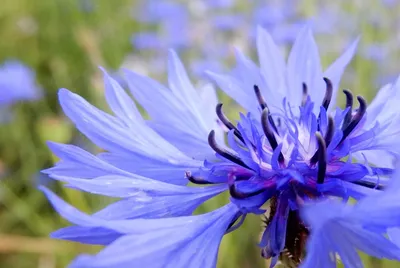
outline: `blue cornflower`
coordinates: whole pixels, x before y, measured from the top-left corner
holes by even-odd
[[[37,86],[34,72],[28,67],[17,61],[6,61],[0,68],[0,105],[10,105],[22,100],[34,100],[39,99],[42,95],[42,90]]]
[[[334,105],[341,76],[355,52],[357,40],[323,73],[317,47],[309,28],[304,28],[299,34],[286,62],[268,33],[259,28],[257,43],[261,69],[237,50],[237,66],[229,76],[208,72],[208,76],[247,111],[235,125],[224,114],[212,87],[208,85],[197,91],[190,82],[182,64],[174,52],[170,52],[169,65],[168,88],[151,79],[126,70],[126,80],[132,94],[150,116],[151,120],[143,119],[133,101],[117,82],[104,72],[106,99],[115,116],[110,115],[92,106],[79,96],[65,89],[59,91],[61,107],[80,131],[105,151],[95,156],[75,146],[49,143],[50,148],[61,160],[56,166],[44,171],[53,178],[66,183],[69,187],[92,193],[122,199],[91,215],[79,211],[66,203],[46,188],[42,189],[58,212],[75,225],[57,231],[51,235],[55,238],[108,246],[95,256],[83,255],[74,261],[71,267],[126,267],[130,266],[157,267],[215,267],[219,243],[223,235],[239,228],[249,213],[264,214],[266,227],[260,242],[262,257],[272,258],[272,266],[281,260],[305,267],[329,267],[335,264],[337,254],[347,267],[360,267],[356,250],[361,250],[372,256],[400,260],[398,228],[400,224],[396,199],[398,184],[391,182],[395,161],[399,160],[400,144],[396,137],[400,130],[400,126],[397,122],[400,112],[397,108],[400,79],[382,88],[369,107],[361,96],[357,96],[358,109],[354,109],[355,97],[345,89],[346,109],[340,109]],[[227,190],[231,196],[228,204],[212,212],[193,216],[193,212],[201,203]],[[345,203],[352,197],[358,204],[352,206]],[[308,255],[303,262],[306,243]],[[199,187],[186,186],[189,181]],[[263,207],[269,203],[268,213]],[[227,145],[223,142],[226,131]]]
[[[42,89],[36,84],[34,72],[28,67],[17,61],[8,61],[0,66],[0,121],[6,120],[10,116],[7,109],[12,105],[20,101],[35,100],[41,98],[42,94]]]
[[[144,23],[148,23],[154,27],[151,28],[158,30],[157,32],[151,31],[141,33],[133,35],[132,42],[135,47],[139,49],[148,49],[157,52],[161,49],[167,50],[168,48],[172,47],[177,49],[186,46],[190,41],[189,33],[190,31],[187,26],[189,23],[188,9],[184,4],[165,1],[146,1],[138,8],[136,8],[136,14],[134,14],[135,18]]]

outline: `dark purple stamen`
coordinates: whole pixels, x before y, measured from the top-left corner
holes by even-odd
[[[185,177],[191,182],[198,185],[213,184],[215,183],[211,182],[204,180],[203,179],[192,176],[190,172],[188,171],[185,172]]]
[[[265,99],[264,99],[258,86],[256,85],[254,85],[254,91],[256,95],[257,99],[262,110],[265,110],[263,109],[267,108],[267,105]]]
[[[353,95],[350,91],[346,90],[343,90],[343,92],[346,96],[346,107],[348,110],[345,116],[342,126],[342,130],[344,130],[350,123],[352,115],[353,99]]]
[[[385,186],[371,182],[367,181],[356,181],[352,182],[352,183],[363,186],[368,188],[380,190],[384,190],[385,188]]]
[[[264,98],[263,97],[259,88],[257,85],[254,85],[254,91],[258,101],[261,109],[262,111],[266,108],[268,108],[268,107]],[[269,113],[268,115],[268,119],[272,127],[277,134],[278,132],[278,130],[272,117]]]
[[[325,81],[326,85],[326,90],[325,95],[323,100],[322,105],[325,109],[326,110],[327,110],[331,101],[332,96],[333,92],[333,88],[332,83],[328,78],[324,77],[323,80]]]
[[[324,138],[325,140],[326,146],[330,146],[329,145],[332,140],[334,133],[335,128],[334,123],[334,119],[330,116],[328,116],[328,124],[326,133]]]
[[[303,82],[302,85],[302,93],[303,93],[302,97],[302,101],[301,106],[305,106],[306,102],[307,102],[308,94],[308,89],[306,83]]]
[[[269,124],[269,119],[268,121],[269,116],[269,112],[268,108],[266,108],[262,111],[261,120],[262,128],[266,137],[268,140],[270,144],[272,149],[274,150],[277,148],[278,144],[274,134],[272,130],[270,129]],[[284,158],[282,153],[280,151],[279,157],[278,159],[279,163],[283,163],[284,162]]]
[[[327,162],[326,163],[327,158],[326,151],[326,144],[324,139],[320,133],[316,131],[315,135],[317,139],[318,145],[317,156],[318,154],[318,165],[317,182],[318,184],[322,184],[324,181],[325,176],[326,172]]]
[[[234,129],[234,134],[244,145],[245,143],[243,137],[239,131],[236,127],[225,115],[222,110],[223,103],[219,103],[216,107],[216,113],[221,122],[230,130]]]
[[[282,121],[281,123],[281,118],[277,118],[277,123],[278,127],[281,127]]]
[[[243,193],[237,190],[234,183],[229,186],[229,191],[231,196],[236,199],[245,199],[250,197],[255,196],[264,192],[265,190],[266,189],[261,189],[251,193]]]
[[[357,96],[357,99],[359,103],[359,107],[355,115],[353,116],[352,116],[351,120],[347,126],[343,129],[343,136],[341,140],[341,142],[350,134],[361,120],[363,117],[365,113],[367,108],[367,104],[365,100],[365,99],[360,96]]]
[[[334,123],[334,119],[330,116],[328,116],[328,124],[325,136],[324,138],[326,147],[329,146],[329,145],[332,140],[334,133],[335,128]],[[319,151],[317,150],[314,154],[310,160],[311,165],[312,164],[314,164],[318,161],[319,157],[319,154],[318,156]]]
[[[248,169],[251,169],[237,156],[232,154],[232,153],[225,149],[220,147],[217,143],[215,137],[215,132],[213,129],[209,134],[208,138],[208,142],[211,148],[217,153],[228,160],[235,163]]]

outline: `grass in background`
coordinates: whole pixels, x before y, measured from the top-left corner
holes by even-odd
[[[3,0],[0,12],[0,62],[12,58],[20,59],[37,71],[38,82],[45,88],[45,98],[35,103],[24,103],[14,107],[15,117],[13,121],[0,127],[0,175],[2,168],[5,174],[0,182],[0,267],[38,267],[43,268],[64,267],[80,252],[96,252],[100,248],[48,239],[48,234],[66,224],[53,210],[40,192],[36,190],[37,183],[47,183],[68,201],[84,211],[91,212],[107,203],[106,199],[86,195],[76,191],[64,189],[58,184],[39,176],[39,170],[51,166],[56,160],[46,147],[45,141],[50,140],[67,143],[76,143],[88,146],[86,141],[63,116],[57,101],[57,90],[61,87],[67,88],[85,97],[92,103],[102,105],[102,88],[101,75],[97,68],[98,64],[110,69],[118,68],[126,55],[132,51],[129,38],[138,28],[130,16],[133,1],[125,0],[114,1],[102,0],[43,0],[39,1],[19,0]],[[266,267],[257,250],[258,237],[261,231],[261,222],[257,216],[250,216],[240,231],[228,235],[221,244],[219,267]],[[353,64],[356,80],[348,80],[345,86],[357,93],[365,94],[370,101],[375,93],[374,73],[376,70],[373,63],[357,57]],[[384,38],[392,33],[381,33],[379,28],[373,28],[360,13],[359,18],[363,41],[370,41],[377,37]],[[208,211],[219,206],[225,197],[221,196],[203,206],[199,211]],[[389,267],[387,263],[378,263],[373,261],[370,267]],[[307,7],[315,5],[314,1],[307,1],[303,10],[313,12]],[[334,58],[330,55],[325,55],[324,62],[328,62]],[[332,35],[332,39],[341,37]]]

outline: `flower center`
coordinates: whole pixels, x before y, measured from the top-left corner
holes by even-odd
[[[298,214],[298,200],[312,199],[325,195],[335,196],[347,199],[349,196],[344,185],[355,184],[368,187],[380,187],[362,179],[375,168],[352,162],[351,147],[354,143],[364,141],[372,137],[367,131],[360,134],[363,119],[366,113],[367,103],[361,96],[356,96],[360,106],[353,112],[353,94],[347,90],[343,91],[346,97],[346,109],[338,109],[331,115],[327,113],[333,94],[333,87],[330,79],[324,78],[326,90],[317,116],[314,110],[314,104],[308,94],[307,84],[303,83],[303,97],[298,111],[294,111],[284,98],[281,111],[271,112],[258,86],[253,85],[261,116],[255,117],[251,114],[243,115],[237,124],[233,124],[223,112],[221,103],[216,106],[216,113],[221,124],[228,130],[227,138],[228,148],[217,143],[214,129],[209,133],[208,142],[220,160],[215,162],[205,162],[205,172],[200,172],[194,176],[189,173],[185,174],[189,181],[196,184],[204,184],[227,183],[232,200],[240,207],[251,212],[256,211],[269,200],[271,208],[266,223],[269,229],[277,228],[286,230],[282,239],[276,230],[270,232],[277,237],[267,237],[273,241],[263,248],[262,255],[267,258],[279,256],[298,264],[303,256],[304,244],[309,232],[308,228],[301,221]],[[285,227],[276,227],[284,221]]]
[[[223,112],[221,103],[216,106],[216,113],[220,121],[228,130],[228,143],[231,148],[224,147],[217,143],[214,129],[209,133],[208,143],[222,161],[213,164],[212,171],[208,179],[197,178],[187,173],[187,178],[194,184],[213,184],[216,180],[210,179],[215,171],[222,168],[221,172],[225,171],[232,197],[241,199],[260,194],[264,190],[269,187],[279,188],[294,181],[306,188],[315,192],[314,195],[318,195],[317,184],[323,184],[327,178],[333,178],[332,174],[343,172],[347,169],[353,168],[346,139],[356,128],[365,115],[367,104],[361,96],[356,96],[360,107],[352,114],[353,100],[352,92],[345,90],[343,91],[346,96],[346,110],[337,109],[334,117],[327,114],[333,91],[332,83],[328,78],[324,78],[326,89],[318,117],[313,112],[314,103],[309,98],[307,85],[303,83],[303,97],[299,113],[294,114],[290,106],[283,101],[283,113],[277,114],[275,121],[258,86],[254,84],[254,92],[262,114],[258,121],[249,114],[240,121],[237,125],[233,124]],[[258,183],[260,187],[253,191],[241,192],[236,186],[236,181],[250,180],[254,184]],[[344,157],[348,157],[347,162],[343,161]]]

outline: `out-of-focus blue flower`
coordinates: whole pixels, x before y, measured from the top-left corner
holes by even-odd
[[[222,15],[218,16],[215,16],[215,17],[210,20],[212,20],[212,24],[217,28],[225,31],[234,30],[239,26],[243,24],[244,19],[242,16],[238,15]]]
[[[90,13],[94,11],[96,7],[96,4],[91,0],[78,0],[78,2],[80,10],[86,13]]]
[[[145,22],[153,26],[154,31],[145,33],[146,39],[144,40],[152,40],[147,48],[145,45],[148,42],[143,42],[144,37],[142,33],[133,37],[133,44],[139,49],[160,49],[160,47],[155,45],[156,42],[161,43],[161,47],[167,48],[181,46],[188,43],[188,14],[187,8],[182,4],[165,1],[146,1],[139,7],[135,8],[136,11],[134,17],[140,21]]]
[[[200,61],[196,61],[191,64],[191,70],[192,68],[194,74],[198,77],[202,77],[203,78],[207,77],[205,73],[205,70],[209,70],[219,72],[223,70],[223,67],[221,62],[213,60],[198,60]]]
[[[75,189],[121,199],[92,215],[84,214],[64,202],[46,188],[42,188],[57,211],[74,225],[57,231],[51,235],[55,238],[108,246],[95,256],[80,256],[73,262],[72,267],[122,267],[142,265],[146,267],[215,267],[218,246],[224,234],[238,229],[249,213],[262,214],[266,211],[261,207],[269,201],[270,208],[260,245],[263,258],[272,258],[272,267],[282,256],[298,266],[304,257],[304,247],[308,238],[327,248],[319,249],[309,244],[310,256],[304,263],[307,268],[316,263],[330,265],[336,261],[326,259],[330,252],[338,252],[347,268],[358,264],[354,249],[360,249],[373,256],[400,260],[399,248],[381,233],[390,227],[394,238],[400,221],[388,219],[389,211],[399,203],[392,203],[392,207],[370,201],[377,192],[391,184],[395,161],[400,159],[400,143],[397,137],[400,132],[398,102],[400,86],[400,79],[383,87],[370,105],[360,96],[355,97],[345,89],[346,109],[334,106],[341,76],[354,54],[358,41],[353,42],[345,52],[324,71],[321,67],[318,49],[309,28],[305,27],[300,32],[286,62],[271,36],[261,28],[258,29],[257,43],[260,67],[245,57],[240,51],[236,51],[237,64],[230,74],[206,73],[212,80],[247,111],[235,125],[226,117],[212,87],[208,85],[196,90],[190,82],[183,66],[174,52],[170,52],[168,66],[168,87],[137,73],[126,71],[126,80],[132,94],[152,119],[146,121],[140,114],[133,101],[115,80],[105,73],[105,97],[115,117],[92,106],[80,97],[65,89],[59,91],[60,103],[65,113],[82,133],[105,151],[95,156],[76,146],[50,143],[50,148],[62,160],[55,166],[43,172]],[[215,211],[196,216],[190,216],[201,203],[226,190],[231,195],[228,204]],[[354,208],[331,200],[354,198],[360,202]],[[388,203],[393,190],[377,193]],[[373,212],[377,219],[364,220],[367,208]],[[319,252],[323,255],[318,260],[308,259]],[[327,206],[331,210],[324,215],[320,215]],[[322,228],[332,228],[321,236]],[[343,237],[336,237],[338,232],[344,232]],[[190,182],[200,187],[186,186]],[[223,140],[226,131],[227,145]],[[354,109],[356,100],[359,108]]]
[[[207,7],[212,8],[229,8],[233,6],[234,6],[237,1],[235,0],[203,0],[204,3]]]
[[[135,7],[133,16],[137,19],[142,22],[152,23],[161,22],[168,22],[172,18],[177,18],[185,14],[185,10],[181,4],[163,0],[159,1],[160,0],[151,0],[140,3],[144,5],[137,6]]]
[[[35,73],[28,67],[17,61],[8,61],[0,66],[0,122],[8,121],[12,116],[8,108],[12,105],[18,102],[23,101],[30,101],[40,99],[42,96],[42,89],[36,84],[35,77]]]
[[[142,33],[135,34],[132,38],[132,43],[137,49],[142,50],[149,50],[147,49],[154,50],[165,49],[166,46],[161,38],[154,33],[150,32],[140,32]]]
[[[40,87],[36,84],[34,72],[28,67],[17,61],[8,61],[3,64],[0,68],[0,106],[6,105],[10,105],[20,101],[31,100],[35,100],[39,99],[42,95],[42,91]]]
[[[255,23],[263,27],[267,27],[275,25],[283,22],[291,16],[294,16],[296,11],[295,10],[296,5],[293,5],[293,1],[283,1],[279,3],[259,4],[259,8],[254,8],[254,15]]]
[[[382,62],[386,59],[388,55],[387,55],[389,51],[387,51],[383,45],[377,44],[369,44],[364,50],[362,54],[366,59],[370,59],[375,61],[378,62]]]
[[[260,25],[271,32],[276,41],[282,44],[291,44],[304,21],[297,8],[297,4],[292,1],[283,1],[265,4],[265,1],[251,1],[245,6],[240,6],[240,1],[224,0],[220,1],[196,0],[185,2],[161,0],[157,1],[142,1],[136,5],[134,14],[135,18],[152,26],[154,36],[147,32],[140,34],[135,34],[131,40],[135,48],[153,51],[152,56],[146,55],[142,60],[149,70],[155,69],[151,64],[149,57],[158,57],[165,58],[165,52],[170,48],[176,50],[190,58],[191,62],[202,61],[209,59],[220,62],[220,66],[224,66],[226,62],[232,59],[232,53],[225,53],[230,50],[228,46],[234,44],[242,48],[247,47],[253,49],[247,40],[255,40],[256,25]],[[224,53],[219,54],[209,47],[223,47]],[[197,65],[192,68],[194,75],[199,74],[201,78],[203,73],[196,70]]]
[[[390,8],[392,8],[399,4],[399,2],[395,0],[383,0],[382,3],[386,6]]]

